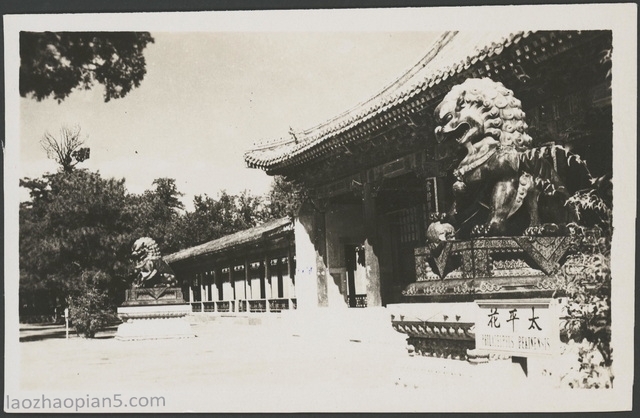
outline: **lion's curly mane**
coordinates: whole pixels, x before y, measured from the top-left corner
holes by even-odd
[[[135,241],[133,245],[133,250],[142,249],[142,248],[146,249],[146,253],[141,261],[156,259],[160,258],[161,256],[160,250],[158,244],[151,238],[147,237],[143,237]]]
[[[502,146],[514,146],[516,150],[523,151],[531,147],[532,139],[526,132],[528,125],[524,122],[525,114],[522,108],[520,100],[515,98],[512,91],[506,88],[502,83],[494,81],[488,78],[468,79],[462,83],[452,88],[445,99],[449,98],[457,101],[458,109],[464,103],[477,106],[481,109],[485,117],[484,124],[485,133],[499,141]]]

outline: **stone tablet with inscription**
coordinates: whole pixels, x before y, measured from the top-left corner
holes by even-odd
[[[535,355],[554,355],[558,353],[559,343],[559,317],[557,303],[552,299],[521,299],[523,300],[476,301],[479,308],[475,331],[476,348],[484,351],[505,354],[522,357],[527,357]]]

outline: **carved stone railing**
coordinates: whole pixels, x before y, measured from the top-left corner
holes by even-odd
[[[268,305],[266,300],[265,299],[262,299],[258,300],[249,300],[247,301],[249,306],[249,312],[256,313],[260,313],[267,312],[268,310]]]
[[[293,309],[289,299],[279,298],[275,298],[277,299],[269,299],[268,301],[269,307],[269,311],[272,312],[276,313],[280,312],[284,310]]]
[[[234,308],[234,302],[232,301],[216,301],[215,304],[216,312],[232,312]]]
[[[195,301],[190,303],[192,313],[270,313],[268,312],[278,313],[287,310],[295,310],[297,307],[296,298],[270,298],[268,299],[230,300],[222,301]]]
[[[355,302],[355,308],[366,308],[367,306],[367,295],[365,294],[358,294],[354,296]]]
[[[461,302],[460,306],[480,299],[543,298],[559,295],[561,281],[557,274],[568,253],[575,244],[575,236],[542,237],[538,236],[518,236],[514,237],[495,237],[448,241],[415,249],[416,282],[410,284],[402,291],[404,302],[446,302]],[[452,312],[441,316],[439,320],[423,320],[413,317],[400,315],[391,319],[394,330],[408,335],[407,342],[417,354],[478,362],[473,331],[475,318],[468,316],[459,321],[454,308],[449,308]]]
[[[569,236],[544,237],[520,236],[510,237],[477,238],[463,241],[446,241],[437,246],[416,248],[415,255],[417,281],[407,286],[402,295],[409,301],[468,301],[500,295],[511,297],[540,297],[549,296],[559,286],[555,275],[563,258],[573,243],[573,238]]]
[[[474,324],[469,322],[447,322],[407,320],[392,318],[392,325],[395,330],[408,335],[407,341],[408,345],[412,346],[416,353],[420,355],[434,357],[448,358],[460,360],[467,360],[468,356],[466,351],[475,348],[475,337],[472,331]]]

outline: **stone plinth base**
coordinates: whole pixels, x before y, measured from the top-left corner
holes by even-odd
[[[115,338],[121,340],[136,340],[153,339],[176,338],[188,338],[195,337],[190,325],[185,317],[190,312],[191,308],[189,304],[182,304],[178,305],[123,306],[118,308],[118,315],[123,322],[118,328]]]

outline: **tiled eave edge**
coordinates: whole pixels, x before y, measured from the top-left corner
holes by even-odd
[[[200,260],[208,257],[218,255],[236,250],[240,248],[261,243],[267,240],[275,240],[293,234],[293,223],[289,223],[270,230],[266,231],[257,236],[253,236],[231,242],[227,245],[220,247],[211,249],[207,248],[210,242],[176,252],[164,257],[165,261],[170,264],[174,264]]]
[[[435,98],[438,94],[430,90],[453,76],[465,71],[491,57],[499,55],[507,48],[530,36],[531,32],[522,32],[508,36],[501,44],[494,43],[485,47],[476,54],[459,63],[441,71],[419,83],[410,90],[389,97],[349,120],[343,121],[312,136],[304,139],[293,150],[271,159],[263,160],[252,156],[252,151],[245,153],[245,160],[249,167],[262,169],[271,172],[288,167],[293,167],[311,160],[328,151],[348,144],[357,139],[368,135],[410,113],[425,106],[429,101]]]

